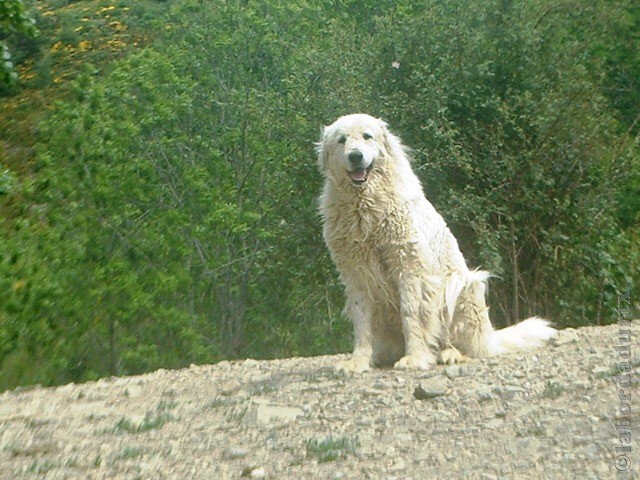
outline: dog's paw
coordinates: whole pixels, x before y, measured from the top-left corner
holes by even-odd
[[[394,364],[394,369],[415,369],[426,370],[430,369],[433,363],[434,363],[430,356],[408,355],[403,357]]]
[[[336,370],[341,371],[347,373],[360,373],[369,370],[370,366],[369,358],[355,357],[345,361],[338,362],[336,366]]]
[[[449,364],[462,363],[470,361],[470,358],[465,356],[461,353],[454,347],[449,347],[444,349],[439,353],[440,361],[443,364]]]

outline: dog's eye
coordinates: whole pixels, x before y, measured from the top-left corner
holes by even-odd
[[[344,144],[346,142],[347,136],[345,135],[343,135],[339,137],[338,142],[340,144]]]
[[[371,134],[367,133],[364,133],[363,135],[363,139],[366,140],[372,139],[373,138]]]

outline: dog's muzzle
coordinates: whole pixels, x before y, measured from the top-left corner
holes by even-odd
[[[366,182],[368,175],[371,170],[373,166],[373,162],[365,166],[364,157],[362,153],[358,150],[353,150],[348,154],[348,158],[351,169],[348,172],[350,177],[352,181],[355,185],[362,185]]]

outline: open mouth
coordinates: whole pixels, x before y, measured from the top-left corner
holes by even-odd
[[[360,168],[355,169],[348,172],[353,184],[358,186],[362,185],[367,181],[369,172],[370,172],[374,164],[370,164],[366,169]]]

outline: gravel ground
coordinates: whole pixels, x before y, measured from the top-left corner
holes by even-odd
[[[544,348],[524,353],[484,359],[454,366],[438,366],[426,372],[382,370],[350,375],[336,372],[332,366],[345,355],[263,361],[249,360],[197,366],[175,371],[162,370],[144,375],[50,388],[21,389],[0,394],[0,479],[239,479],[243,478],[286,479],[571,479],[590,480],[640,478],[640,392],[637,387],[640,321],[631,322],[631,338],[619,338],[619,325],[564,330]]]

